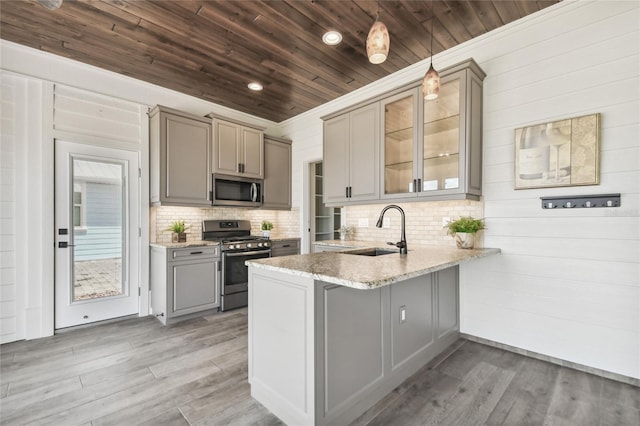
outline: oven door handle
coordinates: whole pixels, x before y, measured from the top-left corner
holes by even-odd
[[[272,250],[261,250],[259,251],[253,251],[233,252],[231,253],[227,252],[223,253],[224,256],[229,257],[237,257],[250,255],[261,254],[270,254]]]

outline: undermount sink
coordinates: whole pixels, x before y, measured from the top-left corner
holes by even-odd
[[[360,255],[365,256],[378,256],[396,253],[396,254],[400,252],[396,250],[385,249],[379,248],[368,248],[366,249],[357,250],[346,252],[344,254]]]

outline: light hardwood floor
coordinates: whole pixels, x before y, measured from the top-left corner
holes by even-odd
[[[0,423],[4,425],[24,424],[61,425],[205,425],[279,425],[280,421],[250,397],[247,379],[247,325],[246,308],[193,319],[165,327],[152,317],[131,319],[69,331],[49,338],[5,344],[0,347],[1,379]],[[603,425],[640,425],[640,388],[634,387],[465,340],[460,340],[446,353],[421,370],[355,421],[353,425]]]

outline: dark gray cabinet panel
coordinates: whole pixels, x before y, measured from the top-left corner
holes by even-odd
[[[450,333],[459,331],[459,290],[458,281],[459,267],[455,266],[438,272],[436,276],[437,282],[437,286],[438,312],[437,337],[441,338]]]
[[[359,395],[384,377],[383,346],[382,293],[380,289],[364,291],[340,286],[324,287],[323,306],[316,307],[324,310],[324,321],[322,325],[325,345],[323,353],[324,363],[324,372],[326,387],[324,391],[326,398],[324,405],[326,415],[340,409],[340,405],[356,400]]]
[[[421,350],[432,344],[434,340],[433,289],[433,275],[429,275],[420,280],[411,280],[393,285],[390,290],[391,296],[391,326],[392,368],[396,368]]]
[[[264,143],[264,200],[262,208],[268,209],[291,210],[292,180],[292,146],[290,141],[270,136],[265,136]]]

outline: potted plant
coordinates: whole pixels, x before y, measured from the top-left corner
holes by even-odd
[[[172,242],[176,243],[177,242],[186,242],[187,240],[186,234],[186,230],[189,229],[190,225],[186,224],[184,220],[178,220],[173,222],[167,230],[172,231]]]
[[[340,236],[340,240],[351,240],[355,232],[355,228],[352,226],[342,225],[339,229]]]
[[[270,232],[273,228],[274,226],[272,222],[265,220],[263,220],[261,224],[261,228],[263,235],[265,238],[269,238],[270,236]]]
[[[448,234],[453,236],[456,242],[457,248],[470,249],[474,247],[475,234],[479,231],[485,229],[483,219],[476,219],[470,216],[466,216],[450,222],[446,226]]]

